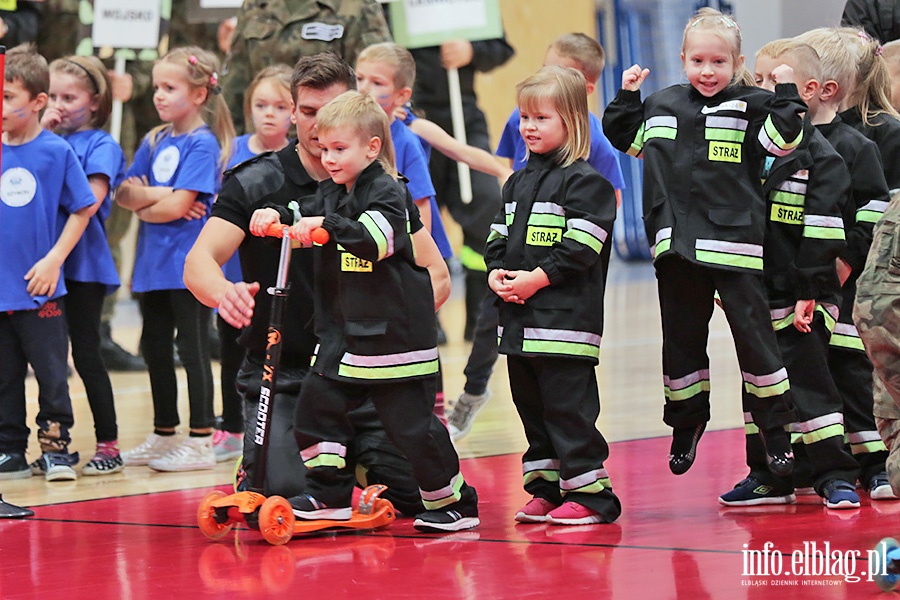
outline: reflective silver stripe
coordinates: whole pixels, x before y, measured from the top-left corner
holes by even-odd
[[[506,214],[510,214],[515,213],[517,206],[517,202],[510,202],[512,203],[507,203],[504,205],[504,209]]]
[[[304,462],[308,461],[322,454],[327,454],[336,455],[342,457],[346,457],[347,448],[342,444],[335,442],[320,442],[301,451],[301,457]]]
[[[798,194],[805,195],[807,191],[807,184],[802,182],[789,180],[785,180],[780,184],[776,186],[776,189],[792,193]]]
[[[571,490],[579,488],[592,483],[600,479],[608,479],[609,477],[608,472],[604,469],[595,469],[597,470],[590,471],[569,479],[560,479],[560,488],[563,490]]]
[[[709,107],[704,106],[701,110],[702,114],[708,114],[715,113],[721,110],[728,110],[742,112],[746,112],[748,105],[746,101],[738,100],[731,100],[718,105]]]
[[[566,221],[568,229],[577,229],[585,232],[597,238],[602,242],[605,242],[608,235],[607,231],[601,227],[585,219],[570,219]]]
[[[382,355],[365,356],[352,354],[348,352],[343,355],[341,362],[346,365],[364,367],[372,367],[393,366],[397,365],[431,361],[438,358],[438,351],[436,347],[431,349],[419,350],[401,353]]]
[[[897,188],[889,190],[889,194],[892,198],[896,193],[900,192],[900,188]]]
[[[716,240],[700,239],[696,239],[696,249],[701,250],[706,250],[734,254],[738,254],[748,256],[763,257],[763,249],[762,245],[744,243],[730,242]]]
[[[497,333],[498,337],[502,337],[504,329],[504,327],[498,325],[497,329]]]
[[[882,213],[888,208],[888,203],[883,201],[873,200],[857,210],[857,212],[862,211],[869,211]]]
[[[787,379],[788,375],[785,368],[782,368],[775,372],[767,375],[754,375],[750,373],[742,371],[742,377],[745,382],[750,383],[758,387],[767,386],[779,383]]]
[[[384,215],[378,211],[364,211],[363,215],[367,215],[375,224],[385,237],[386,247],[384,254],[378,258],[380,259],[393,255],[394,251],[394,232],[390,223]]]
[[[665,227],[658,230],[656,235],[655,244],[659,244],[663,240],[672,238],[672,227]]]
[[[645,125],[645,131],[655,127],[662,127],[677,128],[677,118],[674,116],[655,116],[657,117],[652,117],[646,120]]]
[[[668,376],[664,376],[664,385],[673,390],[678,390],[686,388],[700,381],[705,381],[710,379],[710,371],[707,369],[703,369],[689,374],[683,377],[675,379],[672,379]]]
[[[496,232],[502,236],[508,238],[508,226],[504,224],[495,224],[497,223],[491,225],[490,229]]]
[[[532,206],[531,213],[552,214],[561,216],[565,216],[565,211],[562,206],[551,202],[535,202]]]
[[[834,304],[830,303],[820,303],[816,306],[823,309],[836,321],[839,317],[840,310],[838,306]]]
[[[543,470],[559,470],[560,462],[558,459],[543,459],[539,460],[523,462],[523,474],[526,474],[532,471]]]
[[[706,128],[712,128],[731,129],[735,130],[746,131],[749,122],[745,119],[729,117],[710,116],[706,118]]]
[[[859,334],[856,327],[854,325],[845,323],[836,323],[833,333],[837,335],[842,335],[852,337],[859,338]]]
[[[779,320],[786,317],[794,312],[795,306],[790,306],[792,307],[788,307],[770,310],[770,319],[774,321]]]
[[[802,432],[807,433],[831,425],[844,424],[843,413],[831,413],[803,422],[798,423]]]
[[[880,434],[876,431],[865,431],[867,432],[847,433],[847,437],[850,443],[855,444],[869,442],[882,441]]]
[[[446,486],[437,490],[431,491],[420,490],[423,501],[429,501],[433,502],[452,495],[456,493],[457,488],[460,483],[461,474],[457,474],[452,478],[450,483]]]
[[[804,225],[823,227],[844,229],[844,224],[843,219],[839,217],[831,217],[816,215],[810,215],[806,214],[804,217]]]
[[[743,415],[745,425],[747,424],[751,424],[754,422],[753,419],[752,414],[749,412],[744,412]]]
[[[593,333],[569,330],[538,328],[530,328],[526,327],[524,330],[524,338],[532,340],[542,340],[559,341],[581,343],[599,346],[601,342],[601,336]]]

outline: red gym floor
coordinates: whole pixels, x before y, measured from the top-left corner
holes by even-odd
[[[707,433],[701,443],[698,461],[687,475],[676,477],[667,472],[668,438],[613,443],[608,466],[625,511],[616,524],[572,527],[515,524],[511,516],[527,498],[521,487],[519,456],[511,455],[465,460],[462,471],[480,494],[482,525],[475,530],[448,535],[416,533],[409,519],[398,519],[388,530],[371,533],[323,534],[295,539],[285,546],[269,546],[258,533],[244,529],[217,542],[205,539],[196,526],[196,509],[207,488],[36,507],[33,519],[0,521],[0,599],[62,598],[69,600],[172,598],[411,598],[415,599],[582,598],[679,598],[702,599],[807,598],[826,599],[891,598],[868,580],[867,552],[883,537],[900,535],[900,502],[870,503],[863,492],[861,509],[837,512],[825,510],[818,497],[802,497],[792,506],[725,509],[715,499],[742,477],[743,441],[740,429]],[[746,551],[757,551],[756,571],[767,565],[770,575],[750,576]]]

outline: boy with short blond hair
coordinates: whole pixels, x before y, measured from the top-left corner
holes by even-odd
[[[30,477],[32,473],[24,457],[30,432],[26,424],[25,378],[28,364],[32,364],[39,387],[37,424],[46,480],[74,480],[78,454],[68,452],[73,415],[67,380],[68,337],[62,297],[67,293],[59,272],[65,260],[78,241],[88,224],[95,197],[73,149],[65,140],[41,128],[39,118],[48,101],[49,73],[47,62],[30,47],[19,46],[6,54],[2,172],[0,179],[0,237],[4,242],[4,258],[0,263],[0,435],[0,480]],[[61,229],[57,225],[60,213],[69,214]]]

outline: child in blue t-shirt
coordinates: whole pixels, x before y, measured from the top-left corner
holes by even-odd
[[[280,64],[267,67],[257,74],[246,91],[244,104],[245,122],[253,124],[253,132],[235,138],[227,169],[231,169],[244,162],[262,153],[280,150],[288,145],[288,135],[292,127],[291,117],[293,104],[290,91],[291,68]],[[243,446],[244,419],[242,399],[235,387],[235,381],[246,351],[238,342],[241,330],[230,325],[222,317],[217,315],[217,328],[220,346],[222,411],[221,423],[213,436],[213,450],[218,463],[242,456]],[[234,284],[243,280],[239,257],[236,252],[222,267],[226,278]]]
[[[48,107],[40,122],[45,129],[56,130],[73,148],[93,190],[95,199],[92,216],[83,235],[64,264],[64,276],[67,290],[66,313],[69,336],[76,370],[83,382],[93,417],[97,444],[94,456],[82,469],[84,475],[109,475],[120,471],[125,467],[118,448],[118,434],[114,395],[108,372],[101,355],[101,317],[104,298],[115,291],[121,283],[106,238],[104,224],[111,207],[111,190],[121,182],[125,168],[125,157],[118,143],[103,129],[111,111],[112,97],[109,77],[101,62],[95,57],[71,56],[54,61],[50,66],[50,87]],[[34,473],[42,473],[45,461],[37,461],[31,465]]]
[[[149,372],[154,406],[154,430],[143,444],[124,453],[125,465],[147,465],[157,471],[182,471],[214,468],[216,461],[212,448],[213,416],[213,389],[208,337],[209,309],[196,300],[183,283],[184,260],[204,224],[232,146],[233,130],[229,112],[219,93],[216,56],[195,46],[172,50],[153,65],[154,104],[163,124],[145,136],[115,200],[123,207],[135,212],[140,220],[132,288],[141,295],[140,303],[143,316],[141,347]],[[190,412],[190,436],[181,443],[175,434],[179,422],[177,384],[172,347],[174,337],[187,377]]]
[[[48,101],[49,69],[45,59],[24,46],[7,52],[3,108],[2,171],[0,178],[0,238],[5,246],[0,264],[0,479],[28,478],[33,474],[24,456],[30,431],[26,424],[25,380],[28,362],[32,364],[39,387],[37,425],[46,480],[75,480],[79,453],[69,453],[70,431],[74,421],[67,379],[68,344],[63,299],[67,288],[60,275],[64,263],[86,229],[96,200],[73,148],[59,137],[42,129],[39,118]],[[60,214],[66,215],[62,228],[57,227]]]

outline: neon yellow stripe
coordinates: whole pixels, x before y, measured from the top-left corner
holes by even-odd
[[[552,214],[540,214],[533,213],[529,215],[527,223],[528,225],[564,228],[566,227],[566,221],[564,216]]]
[[[463,267],[472,271],[486,272],[486,267],[483,255],[472,248],[465,245],[460,248],[459,259]],[[493,230],[491,230],[491,234],[488,239],[489,243],[496,232],[496,237],[502,237],[501,235]]]
[[[755,423],[751,422],[749,423],[745,423],[744,427],[746,435],[758,435],[759,431],[758,427]]]
[[[656,138],[672,140],[676,139],[677,130],[674,128],[658,126],[657,127],[653,127],[645,132],[643,140],[645,144],[648,140]]]
[[[820,305],[817,305],[815,310],[821,313],[825,319],[825,323],[827,330],[831,333],[834,331],[836,320],[825,308]]]
[[[666,251],[670,250],[671,244],[671,238],[662,240],[656,244],[655,249],[655,256],[658,256]]]
[[[861,339],[857,337],[844,335],[843,334],[833,333],[830,339],[830,345],[842,348],[865,351],[863,343]]]
[[[764,126],[766,134],[773,143],[782,150],[790,150],[796,147],[802,139],[803,135],[802,129],[794,140],[787,142],[777,130],[772,119],[771,115],[767,116]]]
[[[636,135],[634,140],[631,144],[627,152],[630,156],[636,156],[640,155],[642,150],[643,144],[644,124],[642,124],[639,129]]]
[[[745,136],[745,132],[738,130],[714,128],[707,128],[705,131],[705,139],[707,140],[743,143]]]
[[[437,510],[444,507],[459,501],[461,498],[461,488],[465,481],[461,475],[455,478],[451,494],[439,500],[433,501],[428,501],[423,499],[423,504],[426,510]]]
[[[562,236],[565,238],[569,238],[579,242],[589,247],[599,254],[602,250],[603,246],[602,242],[594,236],[581,230],[574,229],[570,229]]]
[[[794,312],[780,319],[772,321],[774,331],[779,331],[789,327],[793,325],[794,317]]]
[[[334,467],[340,469],[345,467],[346,463],[344,458],[340,456],[332,454],[320,454],[315,457],[307,461],[304,461],[304,465],[309,469],[317,467]]]
[[[592,483],[572,490],[561,490],[561,495],[565,496],[566,494],[575,493],[598,493],[606,489],[611,489],[611,482],[609,478],[602,478],[604,479],[599,479]]]
[[[851,451],[853,455],[860,454],[874,453],[876,452],[887,451],[885,444],[879,440],[878,441],[874,441],[856,444],[851,444]]]
[[[524,485],[539,479],[542,479],[551,482],[559,482],[559,472],[555,470],[536,470],[534,471],[530,471],[524,475]]]
[[[803,228],[803,237],[814,239],[837,240],[845,240],[845,234],[843,229],[830,227],[809,226],[808,225]]]
[[[378,251],[378,255],[376,260],[381,260],[386,256],[388,244],[387,243],[387,239],[384,233],[373,220],[370,215],[363,213],[358,220],[363,225],[373,238],[376,244]]]
[[[844,434],[844,425],[837,423],[814,431],[802,434],[803,443],[808,445],[817,442],[834,437],[839,437],[843,438]]]
[[[489,243],[497,239],[506,239],[506,237],[499,233],[495,230],[491,230],[488,237],[485,243]],[[482,261],[483,263],[483,258]]]
[[[679,401],[691,398],[701,393],[710,391],[710,382],[707,380],[701,380],[687,387],[676,390],[672,390],[667,386],[665,386],[665,397],[671,401]]]
[[[582,344],[574,342],[566,342],[546,340],[523,340],[523,351],[531,353],[542,353],[589,357],[592,358],[599,358],[599,347],[588,344]]]
[[[803,207],[805,204],[805,197],[802,195],[781,190],[779,190],[772,193],[770,197],[773,203],[783,204],[791,206],[796,206]]]
[[[759,270],[763,270],[763,259],[759,257],[748,256],[722,253],[704,250],[696,250],[696,257],[698,261],[713,264]]]
[[[349,378],[371,380],[382,380],[421,376],[434,374],[438,372],[438,359],[420,363],[404,365],[395,365],[380,367],[364,367],[341,364],[338,369],[338,375]]]
[[[786,393],[790,388],[789,380],[786,379],[778,383],[766,386],[757,386],[745,381],[744,384],[745,390],[750,394],[759,398],[765,398],[780,395]]]
[[[856,213],[856,223],[870,223],[875,224],[882,218],[884,213],[876,211],[865,210],[861,210]]]

